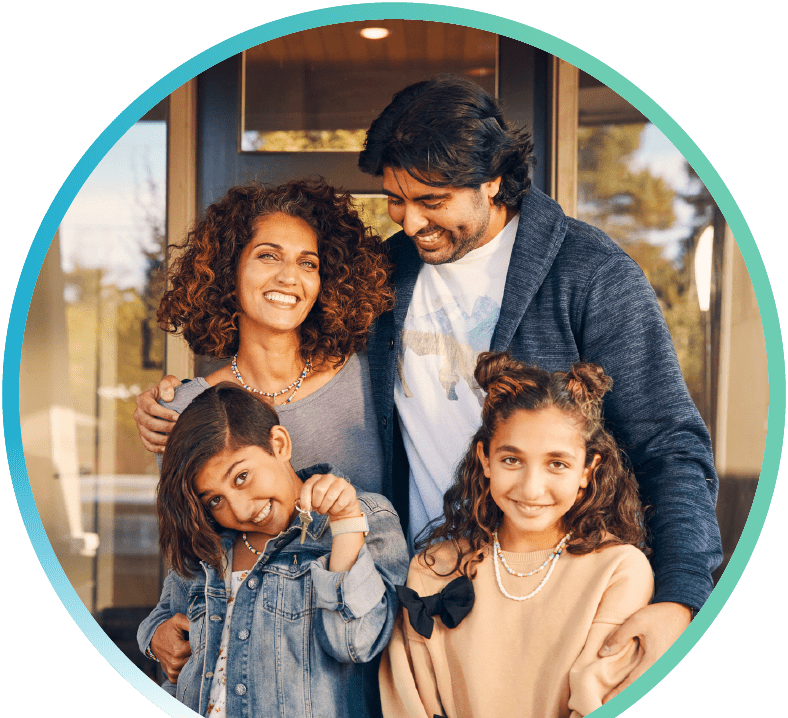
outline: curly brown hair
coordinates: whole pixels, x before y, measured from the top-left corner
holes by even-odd
[[[157,314],[160,327],[166,331],[182,333],[193,352],[218,358],[229,358],[239,350],[238,316],[241,310],[235,295],[238,264],[244,248],[252,238],[259,217],[279,213],[304,220],[317,234],[321,287],[317,300],[300,328],[302,358],[318,366],[326,360],[339,365],[347,356],[364,348],[368,330],[376,317],[393,306],[393,292],[388,283],[390,266],[382,240],[362,223],[349,193],[340,193],[321,179],[291,181],[273,188],[254,182],[231,188],[223,198],[209,206],[202,217],[189,232],[184,243],[169,247],[175,255],[167,273],[170,288],[163,296]]]
[[[485,548],[493,543],[492,534],[503,515],[491,496],[489,479],[485,475],[476,447],[481,442],[485,455],[489,456],[490,442],[498,427],[518,410],[538,410],[556,406],[575,420],[586,446],[586,466],[591,465],[596,454],[601,457],[579,499],[563,518],[563,531],[572,533],[573,537],[566,549],[571,554],[586,554],[609,545],[632,544],[649,554],[637,484],[627,459],[612,436],[605,430],[602,414],[602,401],[613,382],[597,364],[577,362],[566,372],[550,372],[519,362],[506,353],[487,352],[480,354],[474,376],[480,387],[487,392],[482,412],[482,422],[455,474],[453,483],[444,496],[443,517],[426,528],[415,542],[427,566],[434,566],[435,560],[429,549],[443,540],[451,542],[456,553],[456,563],[448,574],[459,570],[471,579],[476,575],[475,565],[482,560]]]

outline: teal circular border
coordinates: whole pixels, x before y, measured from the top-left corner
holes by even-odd
[[[10,472],[20,512],[33,545],[55,591],[79,627],[122,677],[160,708],[176,718],[190,718],[194,713],[155,685],[127,659],[98,626],[68,581],[51,547],[38,514],[27,475],[22,445],[19,405],[19,388],[21,353],[26,319],[38,273],[58,226],[80,188],[105,154],[141,116],[182,84],[217,63],[248,48],[293,32],[350,21],[391,19],[428,20],[446,23],[449,10],[452,23],[510,37],[553,54],[595,76],[641,111],[671,140],[693,167],[722,210],[744,258],[755,291],[763,325],[768,360],[769,416],[763,465],[754,501],[743,533],[725,571],[702,611],[678,640],[642,678],[595,713],[601,718],[613,718],[634,704],[672,670],[702,636],[733,591],[755,547],[767,513],[776,482],[783,439],[786,407],[785,362],[777,309],[766,271],[753,237],[742,214],[727,187],[699,148],[665,111],[626,78],[592,56],[554,36],[515,21],[468,9],[437,5],[402,3],[375,3],[326,8],[277,20],[237,35],[197,55],[161,79],[130,104],[96,139],[68,176],[42,220],[24,264],[10,314],[3,365],[2,398],[5,438]]]

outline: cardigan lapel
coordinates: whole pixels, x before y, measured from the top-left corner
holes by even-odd
[[[553,200],[533,186],[522,202],[517,232],[507,273],[500,315],[491,342],[491,351],[506,351],[527,309],[550,269],[564,239],[567,229],[567,219],[559,205]]]

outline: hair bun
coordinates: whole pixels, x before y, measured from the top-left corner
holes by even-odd
[[[599,402],[604,395],[612,388],[613,380],[605,374],[601,366],[586,362],[576,362],[567,373],[566,385],[568,390],[575,396],[579,403],[594,402]]]
[[[474,374],[476,381],[483,390],[488,393],[490,392],[490,387],[503,377],[507,373],[521,372],[523,364],[513,359],[508,353],[490,352],[483,352],[478,357],[477,364]]]

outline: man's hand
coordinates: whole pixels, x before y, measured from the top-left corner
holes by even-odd
[[[158,404],[158,400],[171,401],[174,397],[174,389],[182,383],[176,377],[169,375],[163,378],[157,386],[137,396],[136,401],[137,407],[133,415],[144,447],[149,451],[156,453],[163,453],[167,441],[167,437],[179,415],[176,411],[165,408]]]
[[[609,700],[629,686],[655,663],[689,625],[691,618],[691,611],[686,605],[675,603],[656,603],[643,607],[609,635],[598,653],[600,657],[614,655],[623,649],[630,639],[638,638],[643,654],[642,660],[629,676],[605,698]]]
[[[171,683],[176,684],[179,674],[191,655],[191,647],[187,638],[189,627],[189,620],[183,613],[178,613],[160,624],[154,633],[150,643],[150,649],[159,661],[164,672]]]

